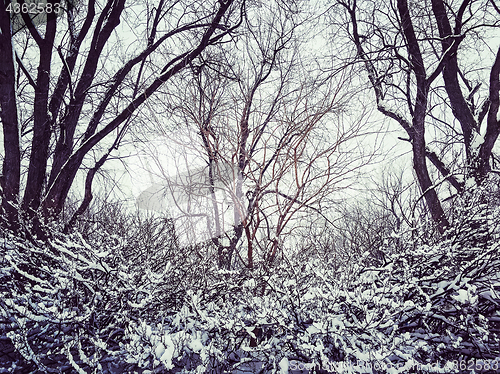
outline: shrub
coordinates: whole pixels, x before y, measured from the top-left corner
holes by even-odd
[[[254,269],[222,270],[207,262],[180,261],[174,264],[169,260],[177,258],[167,251],[161,266],[154,266],[145,257],[123,256],[136,248],[133,239],[103,233],[98,241],[88,244],[80,234],[55,234],[47,243],[25,240],[5,232],[0,256],[0,308],[3,330],[0,342],[11,352],[10,362],[4,361],[4,371],[104,373],[148,372],[211,373],[234,372],[285,372],[301,367],[317,373],[358,371],[371,373],[416,372],[464,372],[470,359],[484,369],[488,359],[491,370],[499,366],[500,327],[500,259],[498,253],[498,229],[494,224],[495,207],[473,193],[462,204],[463,210],[456,209],[453,227],[441,241],[422,242],[414,232],[399,233],[386,239],[377,253],[367,251],[355,261],[341,265],[322,256],[305,261],[298,256],[286,258],[273,268],[259,263]]]

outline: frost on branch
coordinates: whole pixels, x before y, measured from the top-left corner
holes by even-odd
[[[290,259],[273,267],[258,266],[252,271],[245,269],[237,271],[220,270],[208,264],[171,264],[174,258],[165,259],[167,265],[152,269],[145,264],[141,267],[123,254],[130,248],[124,239],[103,235],[98,245],[85,242],[80,235],[58,236],[47,244],[31,243],[5,233],[0,252],[0,308],[2,328],[2,344],[9,341],[9,358],[2,357],[0,363],[9,373],[21,368],[28,371],[93,373],[122,372],[168,372],[199,373],[246,372],[287,373],[299,362],[318,372],[349,372],[350,366],[365,362],[365,372],[377,372],[374,365],[382,363],[401,366],[399,372],[408,372],[411,365],[439,364],[445,372],[454,372],[452,367],[444,367],[456,360],[494,360],[499,358],[500,286],[499,231],[494,218],[498,216],[498,207],[478,191],[465,196],[454,208],[453,228],[440,241],[422,241],[416,233],[402,233],[386,240],[382,248],[383,259],[368,252],[356,260],[344,265],[311,257],[308,262]],[[421,372],[431,372],[422,365]]]

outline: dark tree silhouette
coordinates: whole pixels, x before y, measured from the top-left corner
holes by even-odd
[[[15,228],[20,212],[34,222],[58,218],[78,172],[91,151],[101,153],[94,167],[90,168],[85,187],[85,198],[78,212],[84,211],[92,198],[91,188],[94,175],[104,163],[113,149],[117,147],[135,112],[147,100],[170,78],[193,63],[209,47],[229,40],[228,36],[240,26],[245,10],[245,0],[210,1],[146,2],[140,5],[130,4],[124,0],[91,0],[84,6],[67,8],[63,17],[47,12],[46,24],[36,26],[26,14],[22,14],[25,27],[14,33],[8,0],[2,3],[0,11],[2,72],[0,85],[4,150],[2,177],[2,209],[10,226]],[[118,61],[110,50],[119,43],[116,39],[123,31],[118,26],[125,20],[129,28],[127,38],[135,38],[133,31],[143,34],[130,42],[137,47],[130,58]],[[23,119],[17,118],[18,111],[23,109]],[[28,162],[22,162],[21,153]],[[56,1],[47,1],[54,5]]]
[[[336,24],[347,33],[356,51],[355,60],[363,64],[376,100],[378,110],[386,116],[398,122],[404,130],[412,147],[414,172],[430,213],[440,232],[444,232],[449,225],[427,164],[428,160],[459,193],[463,192],[465,179],[472,178],[480,185],[491,170],[492,151],[500,132],[500,124],[498,120],[499,94],[500,52],[484,51],[484,47],[489,45],[488,35],[496,33],[500,24],[498,20],[500,12],[494,1],[465,0],[457,3],[443,0],[431,0],[409,6],[407,0],[396,0],[391,2],[344,0],[336,2],[343,11],[334,15],[344,15],[345,23]],[[470,66],[470,61],[479,51],[489,64],[489,56],[494,60],[493,65]],[[485,118],[486,122],[485,131],[480,129]],[[462,154],[458,167],[457,152]],[[439,152],[435,152],[430,147],[439,147]]]

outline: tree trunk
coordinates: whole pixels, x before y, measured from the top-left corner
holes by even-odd
[[[426,163],[425,124],[428,96],[428,83],[422,55],[410,16],[408,5],[406,0],[398,0],[397,4],[399,13],[401,17],[401,24],[404,35],[407,42],[407,48],[412,68],[416,78],[416,84],[417,88],[412,121],[413,137],[412,141],[413,157],[413,164],[415,172],[425,200],[432,218],[437,225],[439,232],[442,234],[449,225],[430,177]]]
[[[497,140],[500,133],[500,124],[498,112],[500,105],[500,48],[499,46],[494,64],[493,65],[490,74],[489,101],[489,109],[487,117],[487,127],[483,144],[482,144],[478,154],[478,168],[476,180],[480,183],[484,180],[491,169],[490,164],[490,158],[492,154],[492,150]]]
[[[30,218],[34,218],[37,211],[40,205],[42,193],[46,180],[47,166],[47,162],[49,154],[49,147],[52,134],[51,129],[51,121],[48,112],[49,93],[50,75],[53,49],[56,30],[56,21],[55,14],[48,14],[48,19],[45,32],[45,37],[42,39],[36,39],[40,53],[37,78],[36,82],[33,118],[33,135],[27,181],[22,206],[23,210]]]
[[[449,99],[453,115],[459,121],[462,131],[468,166],[472,164],[473,152],[471,146],[474,135],[479,130],[473,114],[466,101],[459,83],[459,68],[456,50],[457,51],[460,43],[464,36],[461,36],[462,16],[470,0],[463,1],[462,5],[456,16],[455,23],[455,30],[452,30],[443,0],[432,0],[432,8],[437,24],[441,41],[442,51],[444,62],[442,74],[445,84],[445,89]]]
[[[2,211],[6,214],[7,226],[15,230],[18,228],[18,212],[17,205],[19,196],[20,180],[20,156],[19,133],[16,99],[15,82],[14,52],[11,40],[11,34],[10,15],[5,9],[5,3],[0,10],[0,27],[1,29],[0,40],[0,118],[2,122],[4,150],[4,156],[2,170],[2,175],[0,179],[1,193],[2,199],[1,203]]]
[[[72,153],[75,139],[74,137],[80,118],[81,113],[88,91],[94,80],[100,58],[106,42],[110,37],[115,29],[120,23],[120,18],[125,6],[125,0],[121,0],[115,3],[108,2],[98,20],[90,48],[91,51],[86,61],[81,78],[76,86],[75,91],[60,123],[60,132],[55,149],[53,162],[48,184],[51,185]],[[65,72],[61,75],[62,79],[67,75],[70,80],[69,73],[73,70],[76,60],[76,56],[70,54],[66,65],[66,69],[71,71]],[[129,71],[125,70],[123,76],[116,80],[114,86],[117,87],[122,83],[125,75]],[[80,34],[74,43],[74,48],[79,48],[81,43]],[[111,91],[111,95],[106,95],[104,102],[108,103],[107,99],[111,97],[115,93]],[[88,33],[85,27],[81,32]],[[60,84],[64,87],[64,82]]]

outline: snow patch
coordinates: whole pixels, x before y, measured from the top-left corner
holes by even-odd
[[[289,369],[289,363],[288,358],[284,357],[280,362],[279,364],[280,368],[280,374],[287,374]]]
[[[481,134],[477,133],[474,133],[473,138],[471,142],[471,149],[476,155],[479,150],[479,149],[484,142],[484,138]]]

